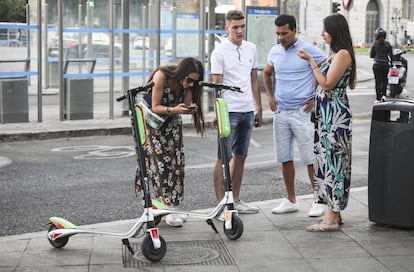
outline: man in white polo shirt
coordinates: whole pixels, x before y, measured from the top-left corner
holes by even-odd
[[[230,171],[234,201],[234,208],[240,213],[257,213],[259,209],[240,200],[240,191],[244,169],[244,165],[248,152],[252,129],[255,123],[255,110],[256,112],[256,126],[261,126],[262,118],[262,109],[258,78],[257,73],[258,59],[256,47],[254,44],[245,40],[246,23],[244,13],[238,10],[231,10],[226,15],[226,30],[228,34],[228,39],[220,44],[212,53],[211,58],[211,66],[212,78],[215,83],[222,83],[225,85],[240,87],[241,92],[225,91],[223,95],[228,105],[231,127],[231,136],[227,138],[227,158],[231,159]],[[222,165],[220,155],[218,151],[219,157],[215,165],[214,175],[215,189],[217,201],[221,201],[224,196]]]

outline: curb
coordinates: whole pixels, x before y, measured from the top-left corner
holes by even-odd
[[[128,126],[110,127],[104,128],[100,127],[92,128],[94,127],[86,128],[71,129],[61,130],[55,130],[32,132],[18,132],[12,133],[0,134],[0,143],[11,142],[27,141],[38,140],[46,140],[64,138],[66,138],[96,136],[127,135],[131,135],[131,127],[129,124]],[[353,115],[353,119],[362,121],[371,119],[371,113],[367,113],[364,114]],[[273,121],[273,114],[267,114],[268,116],[263,116],[262,124],[271,124]],[[192,123],[188,122],[183,123],[183,128],[190,129],[194,127]],[[210,127],[211,122],[210,120],[205,123],[206,128]]]

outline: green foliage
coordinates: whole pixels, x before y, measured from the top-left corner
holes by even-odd
[[[28,2],[28,0],[0,0],[0,21],[3,22],[22,22],[22,23],[26,22],[26,5]]]
[[[354,50],[355,53],[358,54],[368,54],[369,50],[369,48],[365,47],[355,47]]]

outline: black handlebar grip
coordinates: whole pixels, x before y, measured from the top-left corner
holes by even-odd
[[[217,89],[224,89],[239,92],[241,92],[239,87],[233,86],[224,85],[220,83],[216,83],[203,81],[200,81],[199,84],[199,86],[204,86]]]

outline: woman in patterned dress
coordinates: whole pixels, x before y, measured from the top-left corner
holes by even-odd
[[[352,116],[346,91],[347,86],[351,89],[355,88],[356,74],[356,64],[352,41],[349,31],[348,23],[342,14],[334,14],[327,17],[323,20],[324,27],[321,35],[326,43],[330,45],[331,53],[326,62],[318,67],[312,57],[302,50],[297,53],[301,58],[308,61],[314,72],[318,85],[316,93],[315,114],[316,120],[314,146],[314,156],[315,184],[318,194],[318,202],[329,205],[325,215],[318,224],[309,226],[305,229],[312,232],[329,231],[338,231],[342,222],[340,211],[345,209],[348,202],[351,177],[351,162]]]
[[[171,65],[161,66],[154,70],[148,81],[154,81],[151,99],[151,108],[153,112],[163,117],[167,118],[168,122],[158,130],[147,125],[147,135],[148,143],[145,147],[148,179],[153,184],[155,196],[170,208],[178,206],[183,197],[184,189],[184,171],[185,161],[184,152],[181,114],[192,114],[194,123],[197,133],[203,133],[204,129],[204,120],[201,107],[201,101],[202,87],[199,86],[198,82],[203,80],[204,74],[204,68],[200,61],[194,58],[185,58],[175,65]],[[182,226],[185,218],[177,214],[170,214],[166,216],[166,223],[172,226]],[[139,175],[137,175],[137,191],[141,191],[141,184]]]

